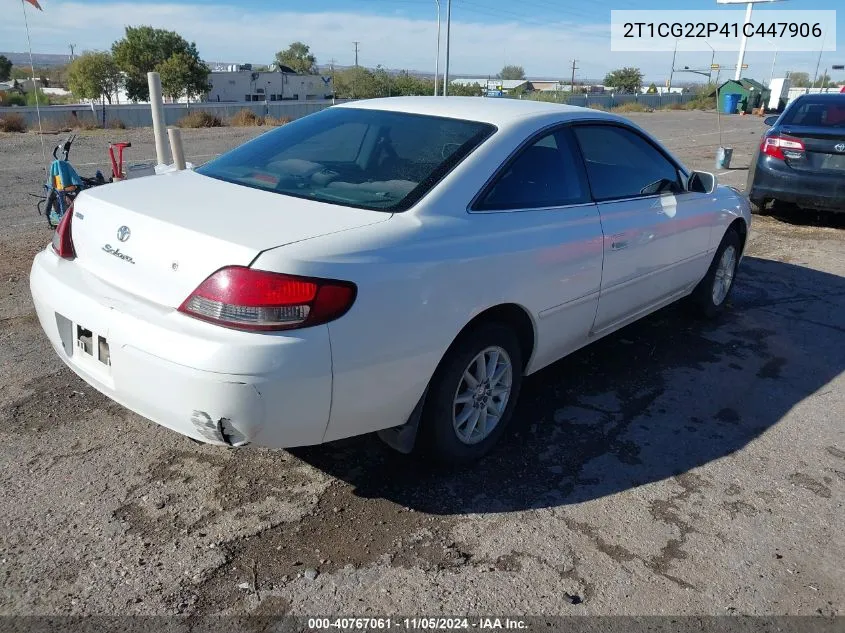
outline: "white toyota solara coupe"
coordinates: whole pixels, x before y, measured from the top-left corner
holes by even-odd
[[[93,387],[142,416],[198,440],[226,446],[294,447],[374,432],[403,453],[418,448],[445,461],[466,462],[482,456],[498,441],[514,411],[523,377],[681,297],[705,316],[715,316],[727,301],[750,226],[750,203],[734,189],[717,185],[712,174],[689,171],[646,132],[624,118],[593,110],[517,100],[421,97],[361,101],[332,107],[269,132],[197,168],[103,186],[82,193],[55,233],[53,244],[34,258],[30,288],[41,325],[62,360]]]

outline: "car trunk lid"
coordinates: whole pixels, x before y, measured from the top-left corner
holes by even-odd
[[[389,213],[359,209],[301,199],[221,181],[188,171],[145,177],[93,188],[80,194],[74,206],[72,233],[78,264],[97,277],[149,301],[175,308],[208,276],[224,266],[251,264],[262,251],[292,243],[384,221],[392,217]]]
[[[799,158],[788,158],[787,163],[793,168],[800,171],[827,172],[839,174],[845,174],[845,128],[839,127],[822,127],[784,126],[781,131],[785,135],[801,140],[805,147],[804,155]]]

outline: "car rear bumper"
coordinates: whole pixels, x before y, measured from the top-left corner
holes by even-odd
[[[174,310],[147,303],[94,277],[75,262],[59,259],[49,248],[35,256],[30,276],[30,288],[40,324],[60,358],[87,383],[130,410],[161,425],[203,442],[231,446],[254,444],[273,448],[321,443],[328,425],[331,399],[331,353],[326,325],[282,334],[256,334],[230,330],[192,319]],[[81,332],[92,344],[86,347],[78,338]]]
[[[845,212],[845,174],[819,174],[807,173],[792,169],[786,166],[771,166],[766,158],[757,163],[748,195],[753,200],[771,199],[795,204],[801,207],[824,210]]]

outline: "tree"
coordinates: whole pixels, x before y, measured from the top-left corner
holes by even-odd
[[[793,72],[789,74],[790,81],[792,86],[797,87],[810,87],[810,78],[809,73],[805,72]]]
[[[505,65],[497,76],[497,78],[504,80],[521,80],[526,78],[524,69],[522,66],[512,65]]]
[[[112,55],[107,52],[85,52],[70,63],[68,70],[68,86],[70,90],[76,97],[85,99],[100,100],[102,107],[103,124],[105,127],[105,102],[111,103],[113,95],[117,93],[123,82],[123,77]]]
[[[208,66],[194,57],[183,52],[179,52],[157,65],[155,70],[160,74],[163,94],[175,101],[184,95],[190,99],[206,93],[212,89],[208,78],[210,70]]]
[[[618,92],[632,93],[638,93],[643,83],[643,74],[638,68],[630,67],[625,67],[613,71],[607,74],[604,80],[605,86],[614,87]]]
[[[8,81],[11,76],[12,62],[8,58],[3,55],[0,55],[0,81]]]
[[[275,60],[277,64],[289,67],[297,73],[306,74],[317,74],[316,57],[310,53],[310,47],[302,42],[296,41],[291,44],[286,50],[277,52],[275,56]]]
[[[86,52],[79,56],[70,64],[68,72],[68,85],[71,92],[77,97],[87,99],[98,99],[105,100],[111,103],[112,97],[120,88],[122,81],[122,75],[111,54],[107,52]]]
[[[149,99],[147,73],[155,70],[162,64],[178,53],[183,54],[190,58],[192,67],[200,68],[204,66],[200,59],[195,43],[189,43],[176,32],[144,26],[126,27],[124,38],[112,44],[112,53],[118,66],[126,75],[126,84],[127,96],[134,101],[141,101]],[[185,89],[195,94],[206,91],[207,75],[200,86],[199,82]]]

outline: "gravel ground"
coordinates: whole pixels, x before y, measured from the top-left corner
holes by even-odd
[[[32,256],[51,236],[33,206],[42,176],[38,135],[0,135],[0,288],[0,615],[43,614],[563,614],[828,615],[843,614],[845,493],[845,236],[838,218],[811,216],[756,218],[730,310],[719,323],[690,322],[676,307],[664,310],[534,375],[526,382],[514,424],[499,451],[470,471],[444,471],[395,454],[370,437],[292,451],[228,450],[196,444],[116,406],[76,378],[50,351],[31,306],[26,279]],[[718,141],[714,113],[667,112],[631,117],[655,134],[692,167],[711,170]],[[105,166],[107,140],[130,139],[133,161],[154,156],[150,129],[81,134],[71,158],[83,174]],[[720,174],[721,181],[740,186],[763,126],[758,118],[723,118],[724,134],[734,148],[734,168]],[[183,131],[189,159],[198,163],[261,132],[261,128]]]

